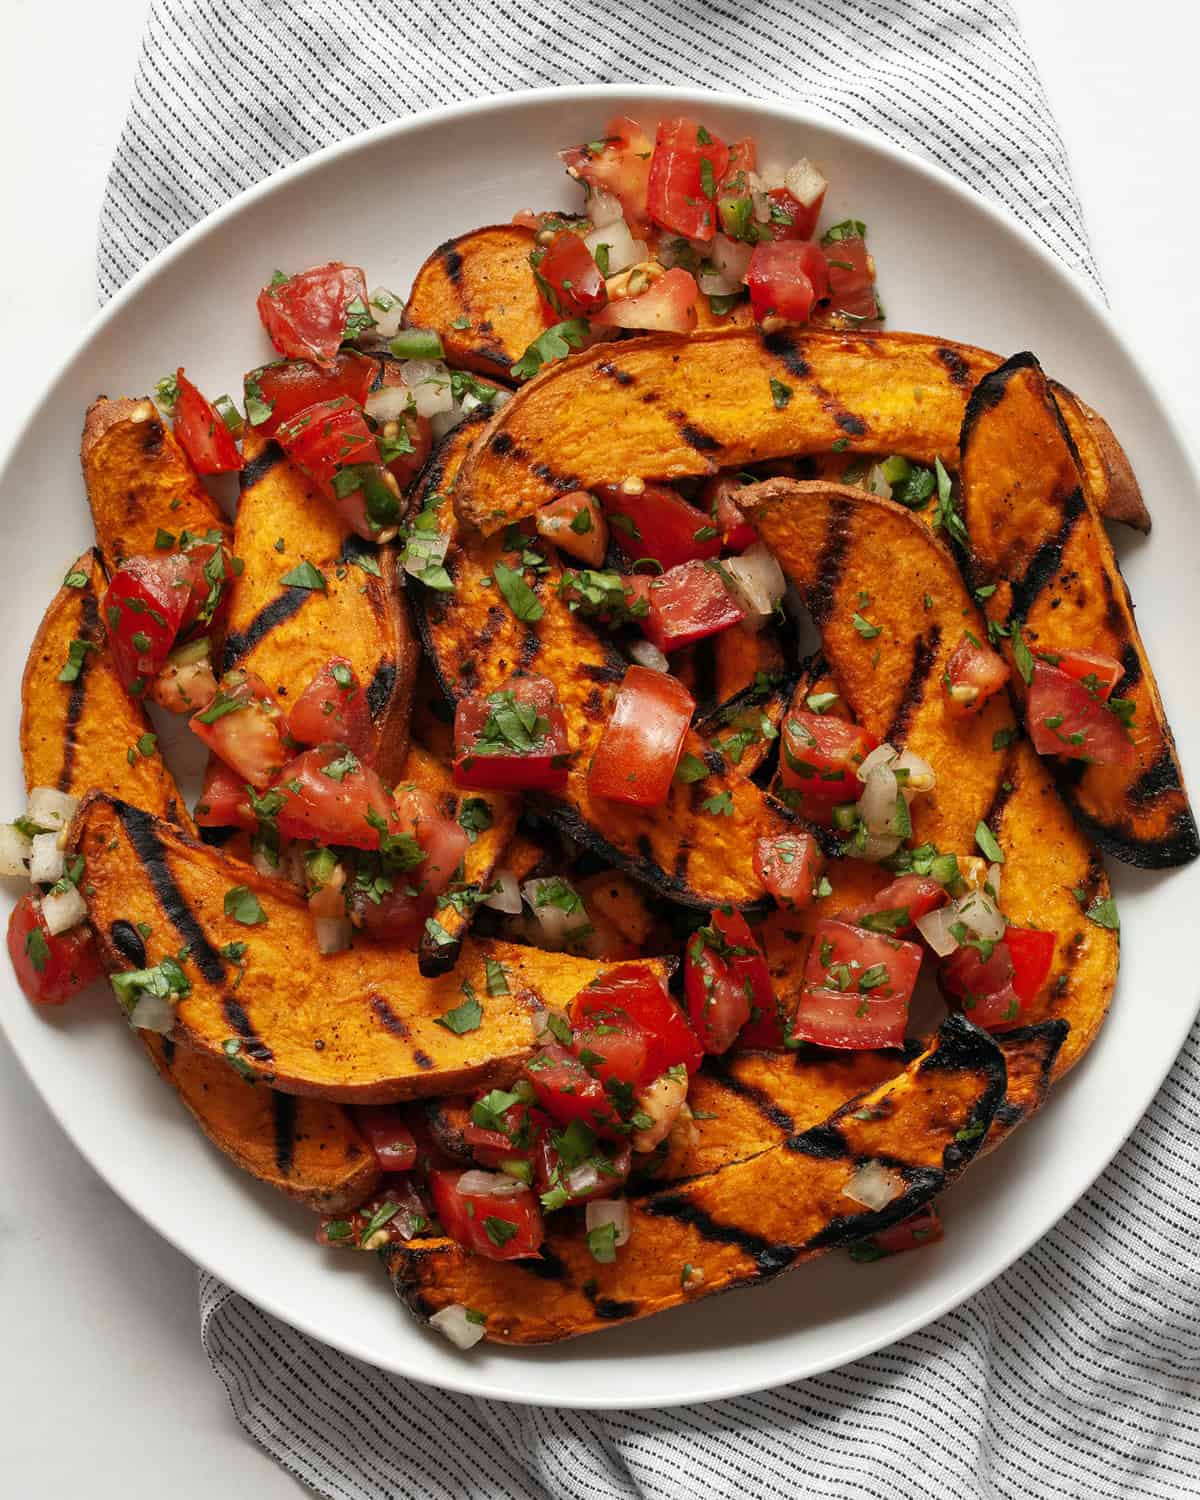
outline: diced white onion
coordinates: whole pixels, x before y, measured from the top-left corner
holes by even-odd
[[[407,385],[389,385],[383,386],[369,394],[364,406],[366,413],[381,424],[395,420],[399,420],[412,404],[413,396]]]
[[[459,1193],[502,1198],[516,1196],[525,1190],[526,1185],[502,1172],[485,1171],[472,1169],[462,1173],[457,1185]]]
[[[906,797],[932,790],[936,784],[936,775],[932,767],[927,762],[910,750],[906,749],[901,753],[893,769],[897,771],[908,771],[908,778],[903,784]]]
[[[856,848],[854,852],[856,856],[870,862],[878,862],[891,857],[899,847],[902,841],[900,837],[891,835],[868,833],[865,842],[864,848],[860,851]]]
[[[171,999],[144,991],[140,995],[129,1017],[130,1023],[134,1028],[153,1031],[161,1035],[168,1035],[175,1025],[175,1009]]]
[[[65,854],[59,843],[59,835],[55,833],[37,834],[32,840],[29,876],[33,883],[53,883],[62,878],[65,872]]]
[[[593,1190],[600,1185],[601,1179],[599,1170],[595,1163],[589,1160],[578,1165],[567,1174],[566,1181],[570,1194],[581,1196]]]
[[[573,933],[591,926],[582,900],[576,910],[569,912],[563,910],[561,906],[545,901],[539,903],[547,886],[567,886],[567,882],[556,879],[537,879],[523,883],[522,895],[537,919],[544,941],[552,947],[563,945]]]
[[[828,185],[827,180],[815,165],[805,158],[801,158],[788,169],[784,178],[784,185],[794,198],[805,207],[811,207],[826,190]]]
[[[682,1078],[670,1073],[664,1073],[654,1080],[635,1097],[638,1110],[650,1118],[651,1125],[636,1129],[631,1136],[631,1146],[635,1153],[651,1151],[669,1134],[686,1100],[688,1085],[686,1076]]]
[[[380,287],[371,293],[369,300],[369,312],[375,320],[375,327],[369,331],[374,338],[388,340],[397,336],[401,329],[405,308],[404,301],[386,288]],[[376,297],[383,301],[390,301],[391,305],[385,313],[377,304]]]
[[[280,868],[278,860],[261,845],[257,845],[252,849],[251,862],[255,870],[262,875],[273,878],[286,878]]]
[[[755,543],[738,557],[723,562],[722,566],[732,583],[733,590],[746,612],[745,626],[756,631],[772,618],[776,607],[786,592],[786,579],[778,563],[766,545],[761,541]]]
[[[882,465],[877,464],[872,466],[868,474],[866,487],[869,492],[884,498],[890,499],[892,495],[892,487],[884,475]]]
[[[618,217],[596,228],[586,236],[584,243],[594,258],[601,245],[608,245],[608,255],[606,275],[616,275],[647,259],[648,249],[646,243],[635,238],[622,217],[618,207]]]
[[[902,1176],[875,1158],[864,1163],[851,1176],[842,1189],[843,1194],[873,1211],[880,1211],[905,1192],[905,1183]]]
[[[669,671],[669,661],[665,654],[649,640],[639,639],[629,647],[629,655],[638,664],[651,670],[665,672]]]
[[[345,917],[316,917],[313,922],[318,949],[322,955],[331,955],[345,950],[351,947],[353,931],[352,923]]]
[[[587,1202],[585,1210],[586,1227],[589,1232],[610,1223],[616,1226],[614,1244],[619,1247],[629,1242],[631,1228],[628,1202],[623,1199],[597,1199]]]
[[[1002,867],[998,864],[993,863],[988,867],[987,878],[987,884],[997,902],[1000,900],[1001,891]]]
[[[986,893],[981,891],[968,892],[956,905],[957,919],[967,927],[975,937],[985,942],[996,942],[1003,938],[1006,927],[1005,920],[996,905]]]
[[[916,919],[915,925],[933,952],[940,957],[946,957],[958,947],[958,943],[950,929],[960,919],[953,905],[931,911]]]
[[[505,868],[496,870],[493,883],[499,888],[482,901],[481,905],[509,915],[516,915],[521,912],[522,906],[520,887],[516,876],[512,870]]]
[[[699,278],[700,289],[707,295],[729,295],[738,291],[744,284],[753,251],[753,245],[731,239],[723,234],[716,234],[707,250],[706,259],[714,268],[710,271],[702,271]]]
[[[31,839],[12,824],[0,824],[0,877],[29,879],[29,862],[31,855]]]
[[[892,769],[884,764],[874,768],[867,780],[858,803],[858,811],[870,834],[885,834],[891,832],[891,826],[896,813],[898,790],[897,781]]]
[[[27,809],[28,820],[43,828],[57,830],[65,826],[73,817],[78,806],[78,798],[49,787],[35,787],[29,793]]]
[[[877,768],[891,768],[898,759],[898,755],[891,743],[884,742],[868,753],[859,766],[857,772],[857,777],[859,781],[865,784]]]
[[[400,368],[401,377],[410,394],[418,415],[430,418],[439,413],[450,411],[454,404],[449,372],[445,364],[439,361],[419,360],[409,360],[401,363]]]
[[[767,163],[759,168],[757,174],[757,185],[754,181],[754,174],[751,175],[752,186],[758,186],[764,192],[781,188],[786,186],[785,178],[786,172],[784,167],[777,163]]]
[[[485,1336],[485,1327],[482,1322],[472,1321],[468,1316],[465,1306],[456,1303],[445,1307],[430,1317],[429,1326],[435,1329],[461,1350],[469,1350]]]
[[[47,928],[51,935],[58,935],[78,925],[87,918],[87,906],[75,885],[69,885],[63,892],[46,894],[42,902],[42,912]]]
[[[620,199],[601,188],[590,186],[588,193],[587,206],[588,218],[596,228],[613,224],[624,217],[624,211]]]
[[[449,545],[450,537],[448,533],[414,531],[409,535],[404,554],[404,570],[412,576],[420,578],[428,568],[443,564]]]

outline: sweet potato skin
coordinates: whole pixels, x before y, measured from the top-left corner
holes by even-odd
[[[1050,381],[1050,388],[1075,447],[1083,480],[1095,508],[1104,519],[1125,524],[1145,534],[1151,531],[1151,517],[1130,462],[1108,423],[1079,397],[1056,381]]]
[[[683,336],[658,335],[596,346],[555,365],[524,388],[499,413],[466,466],[454,500],[462,523],[487,535],[524,516],[563,491],[636,476],[670,481],[774,458],[828,452],[837,442],[849,453],[896,452],[931,465],[937,455],[953,466],[957,461],[957,437],[967,397],[977,380],[998,362],[988,352],[912,334],[783,332],[763,338],[753,329],[734,329]],[[772,379],[788,387],[792,395],[781,408],[772,396]]]
[[[203,486],[173,434],[148,398],[111,400],[100,396],[87,410],[81,448],[81,461],[100,554],[109,573],[127,557],[155,553],[155,535],[160,528],[179,535],[184,529],[200,535],[216,529],[228,538],[230,528],[224,515]]]
[[[96,786],[190,829],[191,820],[156,743],[147,755],[139,746],[152,727],[143,707],[127,694],[113,663],[100,610],[106,583],[98,554],[89,550],[68,571],[69,576],[84,575],[84,587],[62,586],[52,600],[30,649],[22,678],[20,740],[26,787],[49,786],[76,796]],[[59,681],[71,641],[83,640],[95,648],[85,653],[75,682]]]
[[[547,326],[528,257],[537,245],[532,228],[505,224],[482,227],[444,242],[425,261],[416,274],[405,311],[404,326],[438,331],[449,365],[508,381],[510,368]]]
[[[751,865],[754,839],[791,826],[787,814],[690,731],[684,751],[708,758],[710,777],[692,784],[674,783],[667,802],[658,808],[638,809],[593,801],[587,789],[587,767],[608,717],[611,695],[625,674],[625,659],[562,600],[557,589],[562,573],[555,562],[525,576],[544,611],[540,621],[526,623],[517,619],[494,585],[496,562],[520,568],[519,552],[505,547],[503,538],[464,538],[447,497],[472,436],[460,427],[441,448],[423,484],[421,498],[439,495],[438,522],[451,536],[444,564],[455,586],[449,593],[414,590],[414,602],[423,641],[448,698],[500,688],[516,670],[547,675],[557,686],[574,755],[564,794],[546,802],[546,811],[559,827],[667,897],[692,905],[749,904],[762,899],[763,891]],[[728,792],[728,812],[705,811],[703,803]]]
[[[1072,818],[1043,762],[1018,732],[1012,704],[999,694],[973,715],[952,715],[940,681],[947,659],[966,628],[984,640],[986,626],[947,548],[918,517],[896,504],[848,487],[774,479],[745,492],[760,532],[801,594],[822,634],[823,653],[848,711],[882,741],[910,748],[934,766],[939,785],[912,803],[913,843],[933,842],[943,851],[973,853],[977,823],[986,822],[1005,851],[1003,907],[1013,923],[1053,930],[1057,945],[1049,977],[1024,1019],[1030,1023],[1062,1016],[1072,1029],[1056,1058],[1054,1075],[1061,1076],[1086,1050],[1103,1020],[1115,984],[1119,945],[1117,934],[1085,919],[1084,910],[1111,891],[1100,857]],[[852,622],[856,610],[881,632],[866,640]]]
[[[224,651],[224,670],[237,667],[256,672],[283,706],[293,701],[334,655],[348,660],[367,693],[375,735],[374,762],[387,781],[397,779],[405,758],[419,650],[393,545],[374,546],[360,540],[283,454],[277,443],[248,428],[244,442],[244,465],[233,549],[245,566],[230,584],[230,607]],[[281,583],[282,576],[306,559],[324,575],[326,589],[305,589]],[[377,574],[358,564],[360,559],[378,570]]]
[[[1200,841],[1173,739],[1149,659],[1134,620],[1132,602],[1104,527],[1081,476],[1073,445],[1037,360],[1028,353],[1016,355],[981,384],[970,404],[963,425],[962,508],[972,552],[966,566],[973,588],[996,586],[983,605],[988,617],[1010,631],[1019,625],[1032,651],[1071,647],[1093,649],[1120,661],[1125,669],[1113,695],[1133,702],[1134,761],[1130,766],[1090,765],[1080,761],[1051,761],[1063,795],[1089,834],[1108,852],[1128,863],[1152,869],[1184,864],[1200,855]],[[1015,665],[1012,637],[1005,641],[1014,695],[1023,707],[1026,685]]]
[[[415,1241],[385,1252],[396,1291],[422,1319],[455,1302],[485,1313],[487,1337],[500,1343],[533,1344],[575,1337],[735,1287],[758,1284],[816,1255],[896,1222],[927,1202],[963,1169],[975,1154],[1005,1093],[1005,1064],[996,1043],[958,1016],[943,1024],[933,1047],[901,1074],[818,1125],[752,1157],[687,1182],[630,1200],[631,1238],[610,1264],[598,1263],[588,1249],[581,1221],[550,1222],[537,1275],[521,1262],[494,1262],[469,1254],[449,1240]],[[842,1192],[858,1163],[881,1156],[901,1166],[909,1188],[880,1213],[866,1211]]]
[[[241,1058],[259,1078],[282,1091],[345,1103],[381,1103],[508,1083],[534,1046],[532,1011],[540,1005],[563,1006],[604,967],[585,959],[506,944],[465,942],[457,973],[429,981],[420,975],[415,952],[365,943],[343,953],[318,958],[306,906],[300,894],[124,803],[94,793],[83,801],[73,827],[74,845],[87,859],[86,900],[102,957],[111,969],[132,967],[113,935],[114,923],[148,923],[147,958],[152,964],[188,945],[187,973],[193,989],[178,1002],[172,1040],[218,1060],[226,1058],[225,1042],[239,1040]],[[223,912],[224,897],[232,887],[247,887],[257,897],[267,921],[247,928]],[[473,994],[484,1011],[478,1026],[457,1035],[438,1020]],[[510,993],[490,995],[485,961],[502,963]],[[233,941],[248,945],[240,965],[221,950]]]

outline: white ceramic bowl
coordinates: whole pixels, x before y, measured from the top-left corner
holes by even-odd
[[[1185,762],[1200,787],[1200,701],[1188,689],[1200,627],[1198,482],[1172,420],[1106,313],[1032,237],[948,176],[871,137],[784,107],[681,91],[594,88],[547,91],[473,103],[379,128],[285,170],[215,214],[146,268],[102,313],[46,392],[0,475],[7,555],[16,572],[0,600],[0,670],[15,686],[36,624],[67,563],[91,538],[76,454],[84,406],[99,392],[135,394],[180,362],[205,391],[238,390],[241,374],[270,353],[254,312],[255,294],[277,265],[292,270],[336,257],[366,267],[369,282],[404,290],[424,255],[444,238],[528,207],[575,206],[579,198],[553,154],[625,111],[646,121],[688,111],[727,137],[754,134],[766,158],[813,157],[830,177],[829,221],[853,214],[867,222],[891,327],[924,331],[1009,353],[1032,347],[1048,369],[1107,415],[1132,458],[1155,518],[1151,540],[1122,539],[1123,559]],[[924,1253],[862,1267],[837,1254],[772,1283],[553,1349],[519,1352],[483,1345],[465,1357],[416,1326],[392,1296],[374,1258],[322,1252],[313,1242],[313,1217],[242,1175],[211,1148],[126,1034],[111,1004],[89,997],[60,1012],[35,1013],[2,965],[0,1021],[35,1085],[84,1156],[153,1229],[263,1307],[316,1337],[383,1368],[444,1387],[511,1400],[588,1407],[666,1405],[726,1396],[814,1374],[879,1348],[937,1317],[997,1275],[1064,1213],[1104,1167],[1139,1118],[1174,1059],[1197,1005],[1197,978],[1191,947],[1200,895],[1200,866],[1160,876],[1114,870],[1124,923],[1123,972],[1111,1015],[1093,1050],[1028,1129],[969,1173],[944,1201],[947,1239]],[[4,720],[0,809],[22,805],[15,689]],[[88,1233],[64,1204],[62,1231]]]

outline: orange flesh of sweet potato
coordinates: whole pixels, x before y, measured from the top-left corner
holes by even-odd
[[[439,523],[452,534],[444,563],[454,584],[453,593],[425,592],[415,601],[424,642],[449,697],[499,689],[516,670],[542,674],[555,683],[566,720],[573,759],[565,792],[548,806],[552,817],[567,832],[671,898],[693,905],[746,904],[762,898],[762,889],[752,869],[753,840],[791,826],[784,813],[747,780],[708,751],[711,774],[701,782],[673,784],[666,804],[643,810],[592,800],[587,789],[587,768],[608,718],[611,692],[624,675],[625,660],[558,596],[559,568],[551,561],[544,572],[525,574],[544,611],[541,620],[525,624],[514,615],[494,583],[497,561],[520,568],[519,553],[507,550],[501,537],[463,542],[447,496],[472,435],[459,428],[440,452],[421,495],[440,494]],[[704,756],[707,747],[695,732],[689,732],[683,752]],[[729,813],[705,811],[702,804],[715,796]]]
[[[228,539],[229,523],[198,477],[179,444],[149,399],[111,401],[101,396],[87,411],[81,448],[82,465],[99,548],[109,572],[129,556],[154,554],[156,536],[160,528],[178,536],[184,529],[199,535],[217,529]]]
[[[150,965],[188,945],[186,970],[192,989],[178,1001],[172,1040],[213,1058],[227,1058],[226,1042],[240,1043],[240,1057],[254,1073],[281,1091],[344,1102],[379,1103],[508,1083],[534,1046],[532,1011],[540,1005],[562,1007],[605,966],[583,959],[508,944],[465,941],[457,972],[431,980],[420,976],[416,953],[366,942],[342,953],[319,957],[305,903],[301,895],[128,805],[94,793],[83,802],[74,824],[73,841],[87,861],[86,899],[102,955],[114,970],[128,966],[113,938],[113,922],[147,923],[152,931],[145,944]],[[245,887],[256,896],[267,921],[248,927],[223,912],[224,898],[233,887]],[[478,1024],[458,1034],[439,1022],[473,995],[483,1008]],[[503,965],[509,994],[489,994],[487,960]],[[220,951],[232,942],[245,942],[247,950],[240,964]]]
[[[487,1338],[524,1345],[566,1339],[776,1275],[827,1249],[834,1248],[906,1217],[940,1191],[973,1157],[1005,1093],[1005,1067],[995,1042],[956,1016],[942,1026],[932,1049],[899,1075],[818,1125],[752,1157],[682,1184],[630,1199],[630,1240],[607,1265],[592,1258],[579,1218],[555,1215],[536,1272],[526,1263],[487,1261],[446,1240],[415,1241],[388,1249],[386,1257],[397,1292],[421,1319],[455,1302],[485,1314]],[[882,1156],[902,1171],[907,1189],[881,1212],[869,1212],[843,1192],[859,1164]]]
[[[404,326],[438,331],[448,364],[495,378],[509,379],[509,368],[547,327],[528,257],[537,245],[532,229],[510,224],[484,227],[445,242],[427,258],[416,274],[405,311]]]
[[[822,634],[823,653],[846,706],[879,740],[910,748],[933,766],[939,784],[912,802],[913,844],[931,841],[945,852],[974,853],[976,825],[986,822],[1005,852],[1002,906],[1014,924],[1053,930],[1057,945],[1049,977],[1024,1018],[1029,1023],[1060,1016],[1071,1021],[1071,1031],[1055,1061],[1056,1077],[1066,1071],[1090,1045],[1107,1010],[1116,978],[1119,942],[1115,933],[1085,919],[1084,910],[1111,890],[1099,856],[1072,819],[1044,764],[1022,737],[1002,743],[1017,730],[1010,702],[1000,694],[973,715],[952,715],[940,679],[964,628],[985,639],[984,623],[948,550],[920,519],[896,504],[847,487],[773,479],[746,494],[760,532],[801,594]],[[881,631],[867,640],[852,623],[855,611]]]
[[[983,605],[989,618],[1012,630],[1020,625],[1032,652],[1084,647],[1117,659],[1125,669],[1112,695],[1133,703],[1134,762],[1129,765],[1095,765],[1077,761],[1052,761],[1062,792],[1083,825],[1104,849],[1126,862],[1152,869],[1178,865],[1200,856],[1200,841],[1173,740],[1147,654],[1135,623],[1131,600],[1104,527],[1081,480],[1072,445],[1041,370],[1032,355],[1022,353],[987,378],[971,402],[963,426],[962,508],[971,548],[970,573],[974,587],[996,586]],[[1018,701],[1024,703],[1026,682],[1014,667],[1010,681]],[[1011,666],[1015,663],[1011,638],[1004,645]]]
[[[374,763],[386,780],[394,780],[404,763],[419,647],[413,632],[394,546],[364,543],[284,456],[278,445],[247,427],[233,550],[245,566],[232,580],[223,667],[248,669],[259,675],[285,711],[334,655],[348,660],[368,697],[376,739]],[[324,590],[282,584],[281,579],[304,560],[316,567],[325,579]],[[358,565],[359,558],[378,570],[378,574]]]
[[[997,361],[987,352],[911,334],[839,334],[787,331],[762,338],[751,328],[678,336],[658,335],[594,347],[556,365],[519,391],[496,417],[465,468],[454,501],[463,524],[489,534],[531,513],[562,491],[635,477],[672,480],[774,458],[828,452],[836,442],[852,453],[901,453],[919,461],[956,463],[958,430],[970,389]],[[792,392],[782,408],[771,395],[773,378]]]

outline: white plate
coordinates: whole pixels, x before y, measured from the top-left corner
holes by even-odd
[[[404,290],[425,253],[445,238],[528,207],[576,206],[553,150],[590,136],[623,110],[646,121],[687,110],[730,138],[753,133],[767,159],[811,155],[831,178],[828,214],[866,220],[892,327],[925,331],[1009,353],[1026,347],[1112,421],[1134,464],[1156,520],[1152,539],[1121,544],[1140,618],[1192,782],[1200,787],[1200,701],[1187,691],[1200,627],[1198,482],[1172,421],[1107,315],[1033,238],[948,176],[867,135],[785,108],[679,90],[560,89],[475,103],[380,128],[286,170],[211,217],[140,274],[100,316],[35,410],[0,477],[11,580],[0,601],[0,667],[11,688],[0,760],[0,810],[22,804],[16,690],[29,640],[67,562],[92,539],[76,458],[83,408],[99,392],[137,394],[180,361],[205,391],[239,390],[241,373],[270,356],[253,310],[256,292],[277,265],[292,270],[337,257],[366,267],[369,282]],[[321,1252],[312,1241],[313,1217],[242,1175],[209,1146],[127,1036],[110,1004],[88,998],[61,1012],[35,1013],[0,965],[0,1020],[31,1078],[77,1147],[125,1201],[184,1253],[296,1327],[381,1368],[480,1396],[584,1407],[657,1406],[722,1397],[817,1373],[877,1349],[936,1318],[997,1275],[1064,1213],[1108,1162],[1152,1098],[1184,1038],[1198,1000],[1192,949],[1200,865],[1162,876],[1113,870],[1124,922],[1124,970],[1110,1018],[1093,1050],[1033,1124],[967,1175],[945,1200],[947,1240],[927,1252],[865,1267],[837,1254],[755,1291],[737,1293],[560,1347],[525,1353],[481,1346],[466,1357],[417,1327],[391,1295],[373,1257]],[[62,1205],[62,1230],[86,1234],[89,1226]]]

